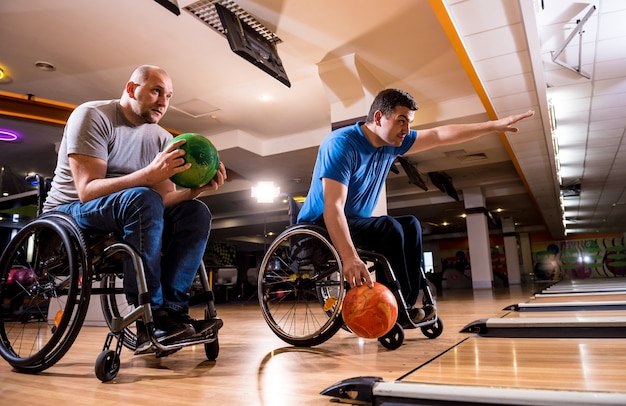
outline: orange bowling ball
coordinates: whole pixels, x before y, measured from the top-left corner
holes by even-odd
[[[349,329],[357,335],[364,338],[380,338],[389,332],[394,326],[397,320],[398,312],[398,306],[394,295],[387,287],[375,281],[373,289],[365,285],[349,289],[344,298],[342,309],[342,314],[344,322]]]

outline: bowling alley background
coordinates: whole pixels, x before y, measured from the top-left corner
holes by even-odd
[[[626,248],[624,244],[624,237],[612,237],[606,238],[571,240],[546,243],[539,243],[533,246],[534,267],[533,272],[535,277],[542,280],[581,279],[603,277],[614,277],[626,275]]]

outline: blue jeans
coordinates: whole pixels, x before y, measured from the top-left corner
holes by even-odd
[[[390,264],[400,285],[401,292],[407,304],[412,306],[417,301],[422,283],[420,270],[422,257],[422,232],[420,223],[415,216],[383,216],[363,219],[348,218],[348,223],[352,238],[356,246],[385,255]]]
[[[83,203],[77,201],[57,207],[57,210],[63,211],[73,216],[82,229],[116,233],[122,236],[123,240],[135,249],[143,260],[152,309],[169,308],[178,311],[187,311],[189,304],[189,290],[203,257],[210,230],[211,214],[206,205],[198,200],[185,201],[171,207],[164,207],[161,196],[152,189],[145,187],[137,187],[115,193]],[[124,266],[124,288],[129,304],[138,305],[138,291],[135,271],[132,266]]]

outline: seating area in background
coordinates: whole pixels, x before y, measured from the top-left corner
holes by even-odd
[[[229,303],[256,300],[257,292],[258,267],[253,267],[249,268],[244,271],[240,271],[236,266],[222,266],[220,267],[211,267],[210,272],[212,275],[212,289],[214,293],[216,303]],[[192,295],[195,294],[194,288],[199,283],[195,283],[192,287]]]
[[[218,300],[227,302],[230,300],[236,299],[238,295],[237,289],[238,275],[238,269],[235,267],[220,267],[213,270],[213,282],[214,290]],[[233,299],[233,291],[236,296]]]

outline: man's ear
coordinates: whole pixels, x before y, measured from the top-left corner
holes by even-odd
[[[382,112],[380,110],[376,110],[376,111],[374,114],[374,123],[378,126],[382,125],[381,124],[381,119],[383,116]]]
[[[126,83],[126,92],[130,98],[134,99],[135,98],[134,93],[137,86],[134,82],[130,81]]]

